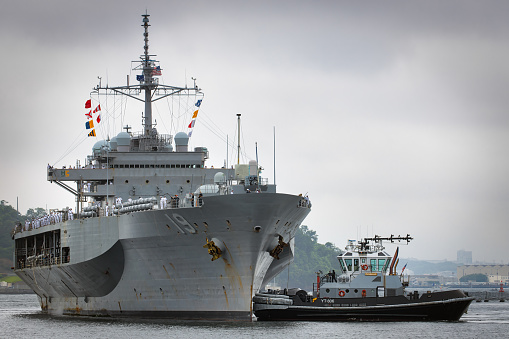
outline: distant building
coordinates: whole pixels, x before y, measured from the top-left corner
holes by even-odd
[[[509,283],[509,265],[464,265],[457,267],[457,278],[459,279],[464,276],[472,274],[483,274],[487,276],[490,282],[497,283],[503,282],[504,283]]]
[[[456,283],[457,281],[456,277],[446,276],[439,274],[426,274],[424,275],[414,275],[410,276],[410,283],[411,287],[430,287],[444,285],[450,283]]]
[[[471,265],[472,263],[472,251],[468,251],[461,250],[457,251],[457,262],[466,265]]]

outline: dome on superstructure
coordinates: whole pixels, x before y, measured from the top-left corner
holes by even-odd
[[[174,138],[176,146],[187,146],[188,144],[189,139],[188,135],[184,132],[180,132],[176,134]]]
[[[118,138],[114,137],[110,140],[110,147],[112,151],[116,151],[117,149],[117,139]]]
[[[175,142],[176,150],[178,152],[187,152],[188,150],[188,146],[189,138],[187,134],[183,132],[180,132],[176,134],[174,138]]]
[[[94,154],[101,151],[102,148],[106,146],[107,147],[109,147],[109,144],[107,140],[99,140],[101,141],[97,141],[92,148],[92,151]]]
[[[116,137],[116,141],[118,146],[129,146],[130,144],[131,137],[129,133],[125,132],[120,132]]]
[[[164,151],[167,152],[171,152],[173,151],[173,147],[172,145],[168,143],[169,144],[165,144],[164,147]]]
[[[214,176],[214,183],[217,184],[225,184],[226,182],[226,177],[224,173],[222,172],[217,172]]]

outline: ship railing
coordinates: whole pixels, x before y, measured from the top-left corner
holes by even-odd
[[[324,275],[320,277],[320,286],[321,286],[325,283],[339,282],[338,281],[338,275],[334,273],[331,272],[331,273],[324,274]]]
[[[127,203],[119,204],[115,205],[113,209],[113,215],[126,214],[126,213],[142,211],[146,210],[150,210],[156,208],[163,210],[164,209],[169,209],[190,208],[199,207],[203,206],[204,202],[201,196],[190,195],[185,197],[181,198],[177,196],[170,197],[169,199],[165,197],[159,201],[159,206],[157,203],[157,199],[152,197],[150,202],[144,201],[140,203],[133,201]],[[104,215],[102,208],[99,215]],[[137,201],[141,201],[140,199]]]
[[[54,265],[58,265],[66,262],[59,257],[60,256],[46,255],[41,254],[36,256],[29,256],[25,258],[19,259],[16,265],[16,269],[20,269],[29,268],[49,266]]]
[[[59,211],[57,215],[53,214],[47,214],[41,217],[35,218],[31,221],[27,221],[25,224],[17,223],[13,230],[13,235],[17,233],[21,233],[25,231],[29,231],[37,229],[45,226],[52,225],[56,224],[63,221],[69,220],[69,214]]]
[[[203,199],[202,197],[198,197],[192,196],[194,197],[181,199],[179,198],[171,198],[169,202],[165,208],[175,209],[182,208],[188,208],[199,207],[203,206]]]
[[[302,197],[301,197],[300,201],[299,199],[298,207],[305,208],[311,208],[311,203],[308,197],[306,196]]]
[[[403,286],[408,287],[410,282],[410,275],[406,275],[406,276],[402,274],[400,276],[400,280]]]

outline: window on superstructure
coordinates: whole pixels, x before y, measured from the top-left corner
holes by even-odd
[[[352,264],[353,260],[351,259],[344,259],[346,266],[348,271],[352,271]]]
[[[346,272],[345,264],[344,263],[342,259],[339,259],[340,266],[342,271],[345,272]]]
[[[389,265],[390,261],[390,260],[391,259],[387,260],[385,266],[383,270],[385,272],[387,269]]]
[[[136,163],[135,168],[139,168],[140,166],[141,165],[137,164]]]
[[[359,259],[354,259],[354,269],[356,272],[359,268]]]
[[[381,271],[383,266],[384,268],[384,266],[386,262],[386,260],[384,259],[378,259],[378,266]],[[384,269],[383,271],[385,271]]]
[[[378,271],[377,263],[377,259],[371,259],[370,262],[371,266],[371,270],[374,271]]]

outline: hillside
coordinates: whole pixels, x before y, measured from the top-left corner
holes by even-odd
[[[0,203],[0,273],[7,273],[11,272],[12,261],[13,255],[14,243],[11,237],[11,232],[13,229],[16,221],[21,220],[21,215],[11,206],[9,206],[5,200],[1,200]]]
[[[341,251],[331,243],[321,244],[317,243],[317,233],[306,226],[302,225],[297,231],[295,238],[295,256],[293,264],[291,264],[289,270],[285,270],[278,275],[275,280],[276,284],[284,288],[299,287],[311,291],[314,282],[316,282],[316,272],[320,270],[325,273],[333,269],[339,272],[339,265],[337,258]]]

